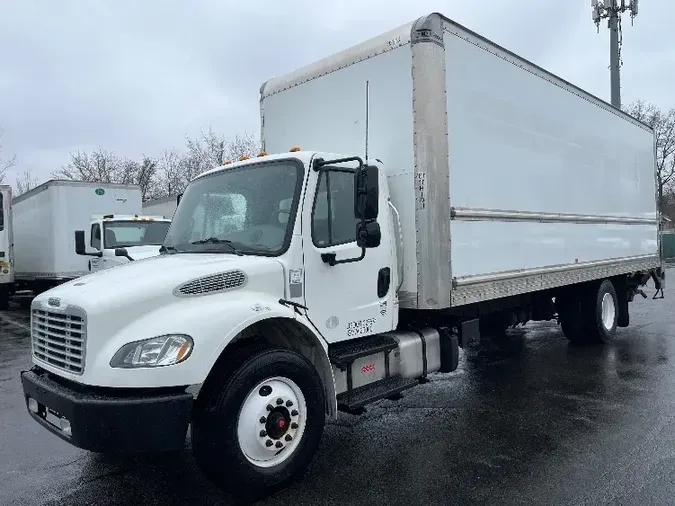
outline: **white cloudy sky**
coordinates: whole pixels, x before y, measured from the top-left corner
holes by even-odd
[[[17,174],[28,168],[45,180],[53,170],[67,163],[71,151],[103,147],[131,157],[159,154],[163,148],[183,147],[185,135],[195,135],[210,126],[228,136],[245,131],[258,133],[258,95],[260,83],[436,10],[604,99],[609,100],[608,32],[604,21],[599,36],[591,20],[590,0],[407,0],[276,1],[192,0],[0,0],[0,124],[4,156],[16,153],[19,164],[7,174],[6,181],[13,183]],[[675,0],[643,0],[633,28],[625,14],[622,84],[624,103],[641,98],[662,107],[675,107]]]

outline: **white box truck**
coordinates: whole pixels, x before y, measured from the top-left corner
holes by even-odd
[[[36,294],[62,283],[97,270],[130,261],[117,255],[114,249],[126,247],[121,253],[122,257],[141,258],[158,254],[170,221],[160,217],[149,221],[149,217],[138,217],[141,210],[141,191],[139,186],[108,183],[50,180],[12,199],[9,186],[2,189],[3,220],[0,232],[0,263],[5,258],[0,277],[0,307],[7,307],[9,296],[19,291],[29,290]],[[74,233],[80,228],[83,242],[86,228],[91,245],[96,248],[93,253],[83,256],[83,250],[78,255]],[[123,242],[113,240],[115,232]],[[101,230],[106,235],[104,240],[101,236]]]
[[[146,214],[162,216],[171,219],[173,216],[180,200],[180,194],[175,194],[169,196],[142,202],[143,212]]]
[[[480,335],[481,327],[494,331],[531,320],[558,320],[570,340],[608,342],[629,320],[629,303],[651,277],[661,290],[665,279],[659,254],[653,131],[617,109],[440,15],[433,14],[263,85],[261,92],[262,141],[268,154],[216,168],[195,178],[186,189],[165,240],[162,255],[82,278],[38,296],[32,304],[33,370],[21,374],[28,410],[37,422],[75,446],[98,452],[181,450],[190,424],[193,452],[200,467],[218,484],[243,495],[273,490],[301,474],[318,446],[325,420],[340,411],[357,412],[374,400],[397,397],[402,391],[457,368],[459,349]],[[243,201],[237,229],[222,229],[223,201]],[[57,339],[49,333],[67,320],[69,336]]]

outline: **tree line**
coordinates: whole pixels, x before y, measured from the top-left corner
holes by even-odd
[[[57,179],[127,184],[135,184],[140,187],[143,201],[164,197],[182,192],[192,178],[205,171],[221,165],[228,160],[234,161],[244,156],[255,156],[260,152],[259,143],[255,136],[249,133],[237,135],[230,139],[209,130],[194,138],[186,138],[185,149],[181,151],[175,148],[162,151],[158,156],[143,155],[136,160],[118,155],[101,147],[90,152],[79,151],[70,154],[70,160],[68,164],[52,172],[51,179]],[[44,181],[37,177],[30,169],[26,169],[17,177],[15,195],[27,192]],[[11,164],[0,161],[0,182],[4,177],[8,169],[16,164],[15,156]]]
[[[247,133],[229,139],[210,130],[195,138],[187,138],[184,150],[165,150],[157,156],[142,156],[136,160],[119,156],[110,151],[100,148],[89,153],[81,152],[71,153],[69,163],[51,174],[52,178],[61,179],[132,184],[140,185],[144,201],[182,192],[192,178],[204,171],[220,165],[227,160],[237,160],[243,156],[254,156],[260,151],[259,142],[253,134]],[[659,200],[662,212],[675,221],[675,108],[665,110],[644,101],[637,101],[624,107],[624,111],[654,128],[656,140],[656,159]],[[16,180],[16,194],[25,192],[42,182],[27,168]],[[0,143],[0,183],[4,178],[8,169],[16,165],[16,155],[2,158],[2,147]]]

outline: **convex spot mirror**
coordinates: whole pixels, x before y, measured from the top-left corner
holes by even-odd
[[[357,246],[363,248],[375,248],[379,246],[381,241],[381,231],[379,223],[374,220],[357,223]]]

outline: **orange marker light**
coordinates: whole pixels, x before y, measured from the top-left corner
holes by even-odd
[[[228,160],[227,160],[223,162],[223,165],[228,165],[232,163],[232,161]]]
[[[245,155],[242,156],[238,159],[241,161],[243,161],[249,159],[249,157]]]
[[[263,157],[268,155],[268,153],[264,151],[260,152],[257,156],[259,157]]]
[[[301,148],[296,146],[294,147],[293,147],[288,151],[291,152],[297,152],[301,151]]]
[[[190,345],[186,342],[186,343],[182,344],[178,351],[176,361],[176,363],[179,363],[186,359],[189,354],[191,350],[191,349]]]

